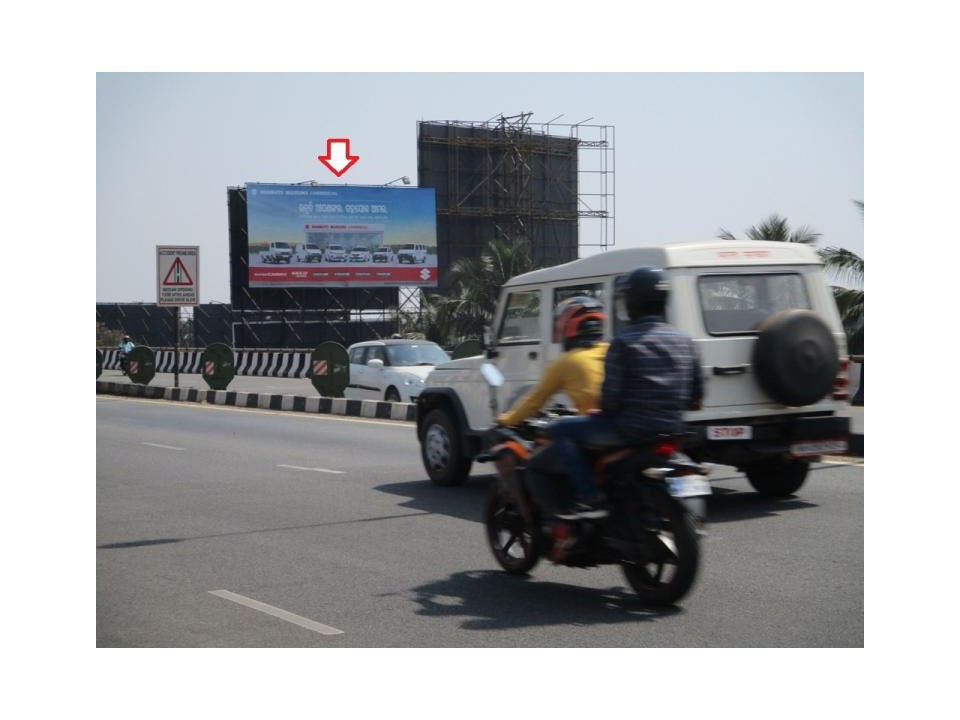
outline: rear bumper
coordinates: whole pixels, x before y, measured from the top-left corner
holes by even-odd
[[[851,447],[850,427],[850,418],[845,416],[826,415],[822,416],[794,416],[774,418],[767,417],[720,422],[701,422],[689,425],[688,430],[693,434],[684,447],[694,450],[699,457],[726,464],[738,465],[764,456],[783,455],[794,457],[814,457],[825,454],[847,454]],[[708,438],[707,429],[725,425],[736,426],[750,425],[752,432],[752,438],[740,440],[713,440]]]

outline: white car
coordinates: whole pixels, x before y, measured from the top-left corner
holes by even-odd
[[[342,245],[332,244],[326,247],[324,258],[327,263],[333,262],[345,262],[347,259],[347,251]]]
[[[348,349],[350,364],[350,378],[343,395],[349,399],[370,399],[394,402],[414,402],[424,386],[424,382],[436,364],[449,361],[449,356],[438,344],[429,341],[417,340],[387,339],[353,344]]]
[[[380,246],[375,249],[372,254],[372,262],[377,263],[383,263],[392,264],[396,262],[396,255],[393,249],[388,246]]]
[[[369,249],[363,246],[356,246],[350,251],[349,258],[349,262],[370,262],[371,256]]]
[[[295,256],[297,261],[303,263],[318,262],[322,262],[323,258],[323,251],[318,245],[307,243],[296,245]]]

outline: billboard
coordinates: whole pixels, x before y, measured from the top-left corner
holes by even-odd
[[[248,183],[246,189],[248,232],[248,287],[297,287],[436,286],[438,282],[436,242],[436,210],[434,189],[369,186],[292,185]]]

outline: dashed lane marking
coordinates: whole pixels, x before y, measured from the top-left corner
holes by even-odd
[[[172,450],[183,451],[187,448],[166,445],[154,443],[146,442],[142,442],[141,444],[148,446],[164,449],[168,449]]]
[[[343,634],[343,631],[261,602],[229,591],[221,589],[208,592],[211,594],[291,623],[318,633],[326,635],[332,635]]]
[[[308,471],[335,474],[345,474],[345,471],[333,470],[331,469],[306,467],[283,464],[279,464],[277,467],[303,471]]]

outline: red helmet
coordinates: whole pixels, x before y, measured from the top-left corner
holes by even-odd
[[[565,300],[556,307],[554,315],[554,323],[553,342],[562,342],[565,350],[576,346],[591,345],[601,340],[603,335],[603,327],[606,316],[603,312],[603,305],[595,299],[585,296],[576,296]]]

